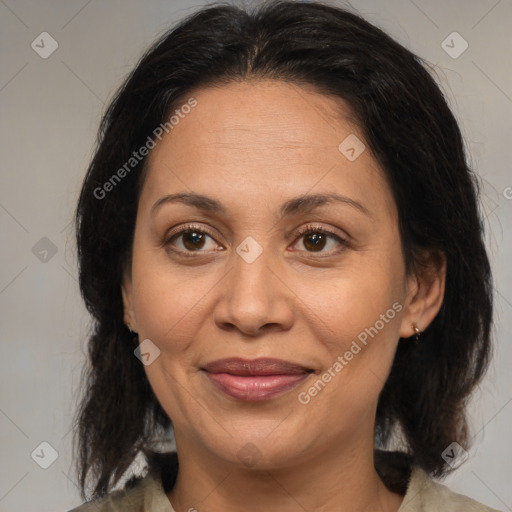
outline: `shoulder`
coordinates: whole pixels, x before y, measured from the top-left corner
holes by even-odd
[[[397,512],[456,512],[503,512],[498,510],[491,508],[468,497],[451,491],[447,486],[434,480],[423,469],[413,466],[412,457],[405,453],[380,450],[375,450],[375,466],[382,480],[389,489],[404,496],[402,503]]]
[[[152,474],[148,474],[137,482],[134,486],[128,489],[124,489],[113,491],[101,499],[97,499],[83,504],[67,512],[135,512],[155,510],[167,511],[160,506],[166,501],[170,505],[158,481],[156,476]],[[157,501],[161,502],[159,508],[155,507]]]
[[[88,502],[67,512],[174,512],[169,500],[166,495],[174,485],[177,477],[178,465],[177,451],[171,452],[152,452],[148,454],[148,466],[151,468],[144,477],[135,477],[126,482],[124,488],[111,492],[103,498]]]
[[[445,512],[500,512],[468,497],[451,491],[447,486],[431,479],[427,473],[417,467],[412,470],[410,481],[403,501],[398,512],[431,512],[442,510]]]

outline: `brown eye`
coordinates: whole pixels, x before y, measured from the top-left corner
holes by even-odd
[[[165,240],[163,245],[167,247],[172,251],[176,253],[181,253],[185,254],[207,252],[218,249],[218,245],[211,234],[203,228],[192,225],[188,225],[178,230],[171,233]],[[208,248],[208,239],[211,239],[210,246]]]
[[[327,242],[326,235],[323,233],[315,233],[317,232],[305,235],[304,241],[304,245],[308,250],[317,251],[321,251],[325,246]]]
[[[317,226],[310,226],[300,231],[298,235],[298,239],[301,239],[306,252],[319,253],[326,253],[337,252],[348,245],[348,242],[333,232]],[[331,240],[335,243],[332,251],[330,250],[324,251],[323,249],[328,245]]]
[[[189,250],[195,250],[203,248],[205,241],[205,234],[201,232],[197,231],[188,231],[188,230],[181,233],[183,245]]]

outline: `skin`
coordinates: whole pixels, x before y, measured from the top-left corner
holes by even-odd
[[[176,511],[262,511],[397,511],[404,497],[387,490],[373,466],[374,426],[378,396],[389,373],[399,338],[414,336],[413,323],[424,331],[440,309],[444,292],[445,265],[419,275],[406,275],[399,235],[397,208],[383,172],[367,147],[355,161],[348,160],[337,147],[350,133],[365,141],[346,103],[320,94],[311,88],[275,81],[247,81],[193,91],[198,105],[151,151],[138,207],[131,268],[126,269],[122,287],[126,322],[142,340],[149,339],[160,349],[160,355],[144,370],[160,403],[173,422],[180,467],[177,482],[168,497]],[[305,381],[285,394],[262,402],[242,402],[219,392],[199,368],[208,361],[235,356],[247,358],[277,357],[315,369]],[[297,399],[348,350],[360,332],[371,326],[397,302],[403,307],[307,405]],[[278,218],[282,202],[301,195],[333,191],[361,204],[368,214],[346,203],[329,203],[311,211]],[[206,212],[178,202],[163,204],[151,214],[151,208],[162,196],[179,192],[204,194],[222,203],[228,214]],[[330,236],[316,250],[307,235],[297,236],[298,229],[312,225],[332,231],[348,242],[342,245]],[[212,231],[202,242],[180,235],[168,241],[171,230],[189,223]],[[263,252],[250,264],[235,251],[248,235],[257,241]],[[256,462],[250,467],[239,458],[252,442]]]

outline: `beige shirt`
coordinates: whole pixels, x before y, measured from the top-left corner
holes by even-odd
[[[444,485],[434,481],[422,470],[414,467],[402,504],[397,512],[500,512],[477,502],[469,498],[453,492]],[[164,490],[159,477],[148,474],[131,489],[114,491],[104,498],[95,502],[89,502],[67,512],[175,512]],[[186,512],[195,512],[192,507]]]

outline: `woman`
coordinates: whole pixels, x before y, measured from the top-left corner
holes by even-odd
[[[430,478],[444,476],[463,461],[470,438],[463,406],[488,366],[492,312],[491,276],[477,203],[476,181],[467,164],[459,128],[435,82],[417,57],[359,16],[323,3],[268,2],[251,11],[228,5],[207,6],[178,24],[146,53],[111,104],[101,124],[98,147],[85,179],[76,214],[81,291],[95,321],[89,347],[91,364],[88,385],[78,415],[78,470],[83,498],[88,479],[93,483],[92,501],[74,511],[92,510],[200,511],[459,511],[492,509],[454,493]],[[146,457],[149,473],[113,490],[138,453]],[[158,436],[170,438],[172,426],[177,452],[158,453]]]

